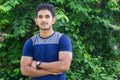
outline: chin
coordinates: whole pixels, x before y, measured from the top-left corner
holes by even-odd
[[[42,30],[50,30],[50,28],[39,28]]]
[[[43,27],[39,29],[44,30],[50,30],[52,28],[50,27],[45,27],[47,28]]]

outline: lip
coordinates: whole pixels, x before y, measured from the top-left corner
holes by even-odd
[[[48,23],[43,23],[40,25],[46,26],[47,24]]]
[[[40,24],[48,24],[44,22],[42,23]]]
[[[43,24],[41,25],[46,26],[48,24]]]

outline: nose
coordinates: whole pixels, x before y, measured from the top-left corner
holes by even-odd
[[[45,21],[47,19],[44,17],[43,16],[42,21]]]

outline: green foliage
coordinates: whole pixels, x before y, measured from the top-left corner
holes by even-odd
[[[120,22],[120,1],[114,0],[81,0],[83,1],[77,0],[55,0],[57,1],[51,0],[46,1],[53,4],[54,4],[56,8],[56,17],[57,21],[54,27],[55,30],[68,35],[71,39],[73,46],[73,59],[72,64],[70,69],[67,73],[67,80],[119,80],[120,76]],[[31,0],[27,1],[23,0],[6,0],[8,1],[1,0],[0,3],[0,33],[7,33],[7,35],[5,36],[1,36],[0,34],[0,38],[5,38],[5,40],[0,42],[0,80],[29,80],[29,78],[21,75],[20,66],[19,64],[21,56],[23,45],[26,39],[27,39],[33,35],[38,31],[38,29],[35,25],[34,21],[35,13],[35,9],[38,4],[44,2],[44,0],[36,1]]]

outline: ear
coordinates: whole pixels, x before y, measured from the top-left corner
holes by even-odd
[[[53,24],[57,21],[55,20],[57,19],[53,18],[52,23]]]
[[[35,22],[37,26],[37,19],[35,17]]]

